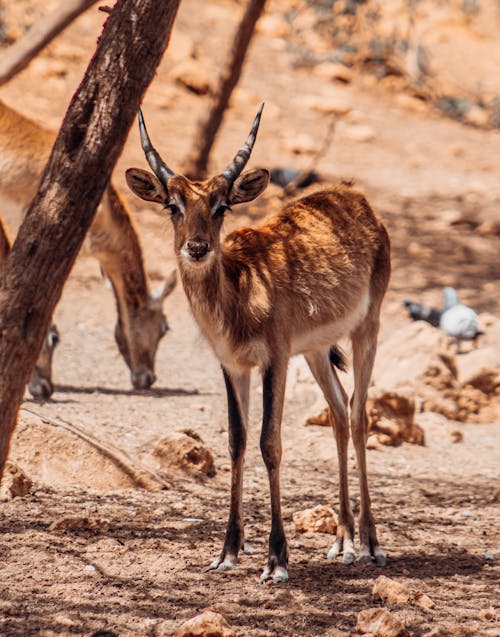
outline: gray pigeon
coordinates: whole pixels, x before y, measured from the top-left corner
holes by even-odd
[[[478,330],[478,318],[476,313],[472,308],[460,303],[455,289],[451,287],[445,287],[443,294],[444,298],[443,309],[439,323],[440,328],[449,336],[455,338],[457,342],[457,352],[460,348],[460,342],[463,340],[476,340],[478,336],[483,333]]]

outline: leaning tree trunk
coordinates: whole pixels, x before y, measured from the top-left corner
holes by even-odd
[[[266,0],[249,0],[248,4],[233,41],[228,63],[219,76],[218,85],[210,108],[206,116],[199,121],[192,148],[184,163],[184,172],[190,179],[206,179],[209,155],[233,90],[239,80],[246,54],[258,20],[264,8]]]
[[[144,92],[151,81],[167,42],[180,0],[120,0],[106,22],[95,53],[80,85],[71,102],[41,180],[38,192],[30,205],[0,276],[0,478],[2,473],[23,392],[41,346],[53,308],[60,297],[63,285],[90,225],[114,164],[118,157]]]
[[[2,56],[0,60],[0,85],[5,83],[26,67],[35,55],[42,49],[76,18],[98,0],[64,0],[58,10],[50,12],[31,28],[26,35],[2,52]]]

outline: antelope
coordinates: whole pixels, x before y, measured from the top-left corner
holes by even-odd
[[[88,234],[86,244],[91,254],[99,260],[102,270],[111,282],[115,296],[118,316],[115,331],[115,338],[120,352],[130,370],[132,384],[135,389],[148,389],[156,380],[154,369],[156,352],[160,341],[168,330],[168,324],[162,308],[164,301],[176,286],[176,271],[172,272],[158,289],[151,293],[144,267],[142,250],[134,224],[126,205],[113,185],[109,183]],[[43,127],[16,111],[0,100],[0,195],[24,209],[35,194],[42,171],[50,153],[56,133]],[[52,384],[50,380],[50,358],[44,367],[49,379],[49,384],[37,386],[42,393],[38,397],[48,398],[52,392]]]
[[[227,392],[229,449],[231,460],[231,492],[228,522],[222,552],[206,569],[222,571],[236,567],[239,549],[244,548],[242,504],[242,482],[248,420],[250,370],[255,366],[261,371],[263,387],[263,410],[260,446],[270,485],[271,516],[268,561],[259,581],[287,581],[288,550],[282,519],[280,496],[281,426],[288,361],[292,355],[303,354],[328,403],[331,423],[337,444],[339,471],[339,510],[337,535],[327,557],[332,560],[341,553],[344,564],[354,561],[354,520],[348,496],[347,453],[349,434],[348,400],[334,367],[345,368],[345,357],[337,342],[344,337],[351,338],[355,386],[350,405],[350,423],[360,480],[359,561],[385,565],[386,557],[380,546],[370,505],[365,448],[367,433],[366,397],[375,355],[381,305],[390,277],[390,246],[388,234],[363,195],[346,184],[318,191],[286,205],[279,213],[258,227],[242,227],[221,238],[224,216],[234,205],[253,200],[268,186],[269,172],[259,167],[243,172],[255,142],[262,111],[261,105],[246,142],[221,174],[200,183],[172,173],[151,143],[140,110],[139,125],[143,150],[153,172],[133,167],[126,171],[127,182],[132,191],[144,200],[162,204],[169,211],[174,230],[174,247],[182,284],[195,319],[220,362]]]

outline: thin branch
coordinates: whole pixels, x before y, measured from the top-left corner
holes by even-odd
[[[98,0],[68,0],[61,3],[59,11],[49,13],[45,16],[29,30],[25,36],[3,51],[0,60],[0,85],[6,83],[27,66],[36,55],[77,17]]]

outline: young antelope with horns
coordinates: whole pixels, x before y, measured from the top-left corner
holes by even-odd
[[[339,473],[339,515],[337,536],[327,556],[331,560],[340,554],[345,564],[354,561],[354,520],[348,496],[347,453],[349,434],[348,400],[334,367],[343,368],[345,363],[336,343],[345,336],[352,340],[355,387],[350,406],[350,422],[360,479],[359,560],[385,565],[386,558],[379,544],[369,496],[365,450],[367,434],[366,398],[375,355],[380,309],[390,274],[390,248],[388,234],[362,194],[345,185],[322,190],[286,205],[281,212],[259,227],[239,229],[220,239],[223,218],[232,206],[255,199],[268,186],[268,170],[256,169],[242,172],[251,154],[261,117],[261,106],[246,142],[225,170],[219,175],[200,183],[172,173],[151,144],[140,111],[139,122],[142,146],[153,173],[133,167],[126,172],[127,184],[140,198],[162,204],[169,211],[174,227],[174,242],[182,283],[197,323],[221,363],[228,399],[229,447],[232,464],[230,511],[222,553],[206,570],[234,569],[244,538],[242,507],[242,483],[248,419],[250,370],[258,366],[263,378],[263,417],[260,444],[269,479],[271,502],[271,526],[268,561],[260,580],[287,581],[288,548],[283,525],[280,498],[281,423],[288,361],[292,355],[303,354],[327,401],[338,450]]]

